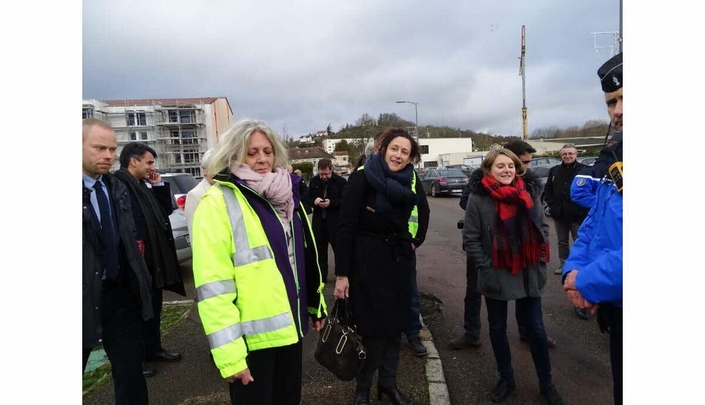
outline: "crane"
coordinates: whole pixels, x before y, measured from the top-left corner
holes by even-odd
[[[519,74],[522,78],[522,96],[523,100],[522,109],[522,140],[526,141],[528,138],[528,127],[527,116],[528,114],[526,105],[525,84],[525,54],[526,50],[525,41],[525,25],[522,25],[521,52],[520,61]]]

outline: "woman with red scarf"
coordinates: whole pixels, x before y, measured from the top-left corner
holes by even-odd
[[[548,345],[542,317],[541,296],[546,283],[546,264],[549,260],[549,231],[540,202],[538,178],[523,169],[521,162],[514,153],[506,149],[498,149],[490,152],[484,159],[479,170],[472,173],[470,183],[471,192],[467,203],[463,233],[463,245],[478,269],[478,289],[485,297],[489,323],[490,336],[500,379],[488,396],[492,402],[504,401],[516,388],[511,361],[510,347],[507,337],[507,313],[508,301],[516,300],[516,321],[528,330],[531,353],[537,372],[541,394],[549,404],[564,404],[553,384]]]

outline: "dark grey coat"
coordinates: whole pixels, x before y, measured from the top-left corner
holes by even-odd
[[[136,241],[136,230],[126,186],[122,183],[113,179],[111,175],[104,175],[102,179],[106,183],[110,193],[111,207],[114,212],[119,235],[119,246],[121,270],[121,282],[128,286],[133,297],[135,307],[141,307],[142,317],[145,321],[153,317],[153,309],[151,303],[151,286],[152,280],[144,260],[139,251]],[[102,276],[105,265],[101,258],[101,252],[104,248],[99,223],[90,201],[91,190],[83,186],[83,207],[82,211],[83,233],[82,263],[83,269],[82,299],[83,303],[83,348],[89,348],[97,346],[102,333],[100,311],[100,299],[102,284]]]
[[[546,283],[546,263],[542,261],[519,271],[516,275],[511,275],[510,269],[495,269],[492,265],[492,238],[497,218],[494,201],[482,185],[481,181],[483,174],[479,169],[471,174],[470,183],[470,193],[468,197],[465,215],[463,233],[463,247],[478,268],[478,291],[490,299],[507,301],[530,297],[540,297]],[[549,228],[542,209],[538,194],[539,187],[538,180],[535,176],[528,172],[524,179],[535,206],[540,209],[535,210],[537,216],[531,219],[541,232],[547,244],[549,239]]]

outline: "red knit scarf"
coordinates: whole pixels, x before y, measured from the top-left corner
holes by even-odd
[[[495,201],[495,208],[498,215],[498,219],[493,234],[493,268],[509,268],[513,276],[529,265],[537,263],[545,256],[545,262],[549,261],[549,247],[532,218],[537,216],[536,208],[522,178],[517,175],[512,185],[501,185],[490,173],[483,177],[481,183]]]

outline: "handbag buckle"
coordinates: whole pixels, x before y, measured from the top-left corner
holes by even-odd
[[[360,350],[358,354],[358,358],[361,360],[365,360],[366,358],[366,352],[362,346],[363,345],[358,345],[360,346]]]
[[[329,322],[328,321],[322,335],[322,342],[326,342],[329,336],[330,332],[332,328],[332,324]]]
[[[336,354],[341,354],[346,344],[348,339],[346,331],[343,331],[343,335],[341,337],[335,350]]]

